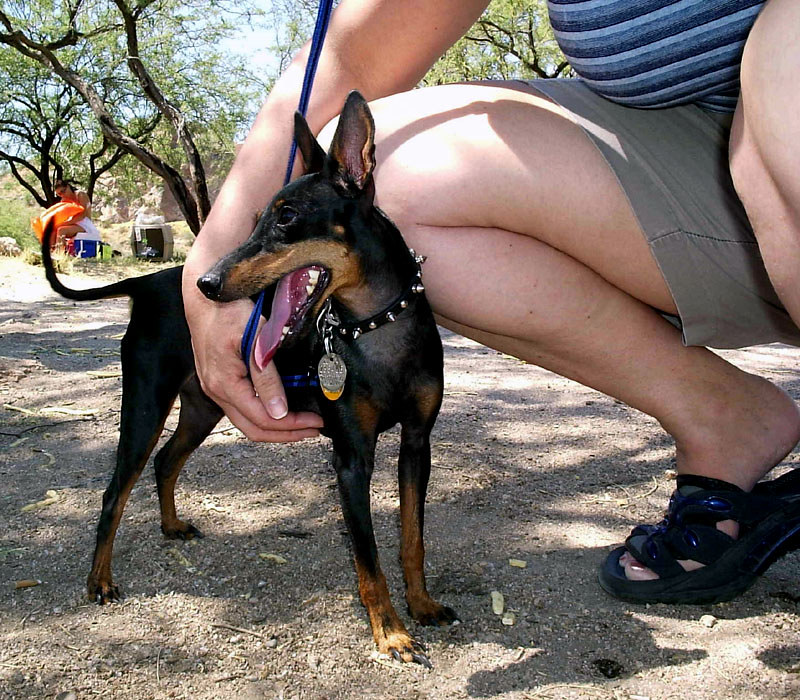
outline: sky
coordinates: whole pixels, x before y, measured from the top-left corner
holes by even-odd
[[[274,43],[274,37],[271,30],[261,29],[247,30],[242,31],[240,35],[234,39],[225,40],[222,44],[224,48],[247,59],[253,69],[258,72],[266,74],[274,72],[278,64],[276,57],[269,50],[269,46]]]

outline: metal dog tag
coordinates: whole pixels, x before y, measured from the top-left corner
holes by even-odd
[[[334,352],[329,352],[321,357],[317,368],[319,379],[319,383],[323,393],[327,399],[334,401],[341,397],[343,392],[347,374],[347,369],[344,362],[340,356]]]

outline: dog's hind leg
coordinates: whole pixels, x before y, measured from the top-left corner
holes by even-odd
[[[224,414],[217,404],[207,397],[200,387],[197,377],[194,373],[180,390],[181,405],[178,425],[174,434],[154,458],[154,463],[161,515],[161,530],[166,537],[176,539],[190,539],[203,536],[201,532],[192,525],[177,518],[174,498],[175,484],[181,469],[190,455],[205,439],[221,419]]]
[[[175,372],[157,372],[160,368],[156,358],[151,358],[147,352],[141,353],[141,343],[129,340],[130,330],[122,344],[123,392],[119,441],[114,474],[103,496],[103,505],[97,528],[96,544],[92,566],[87,582],[88,598],[102,604],[120,598],[119,588],[112,580],[111,565],[114,539],[128,498],[162,432],[164,423],[185,376]],[[153,373],[142,371],[147,366]]]
[[[398,477],[399,483],[401,522],[401,559],[406,587],[406,599],[411,616],[419,623],[425,625],[448,625],[458,618],[452,609],[433,600],[427,590],[424,572],[424,512],[427,488],[431,468],[429,435],[433,420],[426,425],[416,419],[402,424]]]

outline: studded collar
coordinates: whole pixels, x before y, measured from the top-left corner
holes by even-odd
[[[424,286],[421,281],[422,271],[422,264],[425,260],[425,256],[417,255],[413,249],[409,249],[417,268],[416,272],[403,292],[381,311],[368,318],[348,323],[343,322],[333,308],[330,297],[325,303],[317,319],[317,327],[323,338],[335,335],[345,340],[355,340],[363,334],[376,329],[386,324],[395,322],[398,316],[413,303],[415,296],[424,293]]]

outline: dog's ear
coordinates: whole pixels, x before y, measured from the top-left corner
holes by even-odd
[[[328,153],[330,174],[335,183],[349,190],[364,191],[369,183],[375,164],[374,147],[375,125],[366,101],[360,93],[352,91],[348,96],[343,109]]]
[[[326,154],[315,138],[303,116],[299,112],[295,112],[294,121],[294,126],[295,140],[301,153],[303,159],[307,174],[315,173],[321,171],[324,165]]]

